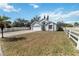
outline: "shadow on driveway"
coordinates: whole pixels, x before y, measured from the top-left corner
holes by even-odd
[[[15,43],[15,41],[24,40],[28,38],[22,37],[16,36],[18,37],[14,36],[16,37],[3,37],[5,38],[1,40],[3,41],[7,41],[10,42],[14,41]]]

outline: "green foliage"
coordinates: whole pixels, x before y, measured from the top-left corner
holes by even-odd
[[[9,17],[5,16],[0,16],[0,21],[4,21],[10,19]]]
[[[79,26],[79,23],[77,21],[76,23],[75,21],[74,26]]]
[[[11,19],[9,17],[5,16],[0,16],[0,27],[3,28],[4,28],[6,24],[6,20]]]
[[[18,18],[19,19],[15,19],[17,20],[13,22],[13,26],[16,27],[22,27],[29,26],[30,25],[29,21],[24,19]]]
[[[6,26],[7,28],[11,28],[12,26],[12,22],[10,21],[6,21]]]
[[[73,25],[71,24],[64,23],[64,27],[73,27]]]
[[[63,28],[62,27],[58,27],[57,31],[63,31]]]
[[[39,21],[40,20],[40,16],[36,16],[31,19],[31,23],[33,23],[35,21]]]
[[[6,20],[8,20],[10,18],[6,16],[0,16],[0,25],[2,37],[3,39],[3,30],[6,25]]]
[[[57,22],[57,31],[63,31],[63,29],[64,23],[62,22]]]

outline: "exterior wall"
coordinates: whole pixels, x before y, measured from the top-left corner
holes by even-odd
[[[57,29],[57,28],[56,24],[50,23],[52,24],[48,24],[46,27],[46,31],[56,31]],[[52,29],[49,29],[49,25],[52,25]]]
[[[45,30],[48,31],[57,31],[57,25],[51,22],[52,23],[50,23],[45,26]],[[39,25],[42,23],[38,24],[40,23],[36,23],[31,25],[31,30],[36,31],[42,31],[42,25]],[[52,25],[52,28],[49,29],[49,25]]]
[[[33,31],[42,31],[41,28],[42,27],[33,27]]]
[[[50,30],[48,29],[48,25],[44,28],[46,28],[46,31]]]
[[[53,24],[54,28],[53,31],[57,31],[57,25],[55,24]]]
[[[49,24],[52,25],[52,29],[49,29],[49,27],[48,27],[48,31],[54,31],[54,27],[53,24]],[[49,25],[48,26],[49,26]]]
[[[54,31],[57,31],[57,25],[54,25]]]
[[[41,26],[42,25],[40,25],[37,23],[31,26],[31,30],[36,31],[42,31]]]

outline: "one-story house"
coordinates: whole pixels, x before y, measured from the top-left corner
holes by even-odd
[[[36,31],[57,31],[57,24],[51,21],[49,21],[49,20],[44,18],[44,19],[38,21],[34,21],[31,25],[31,30]]]

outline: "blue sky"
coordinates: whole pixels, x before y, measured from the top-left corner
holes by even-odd
[[[63,20],[65,22],[72,22],[70,23],[75,22],[79,22],[79,4],[77,3],[71,4],[73,3],[67,4],[69,3],[32,3],[34,4],[30,3],[8,3],[10,4],[6,3],[1,3],[0,6],[0,15],[5,15],[11,17],[11,19],[9,20],[13,21],[17,19],[15,18],[25,18],[27,20],[31,20],[31,18],[37,15],[40,15],[42,17],[45,15],[49,15],[52,22],[53,21],[62,21]]]

